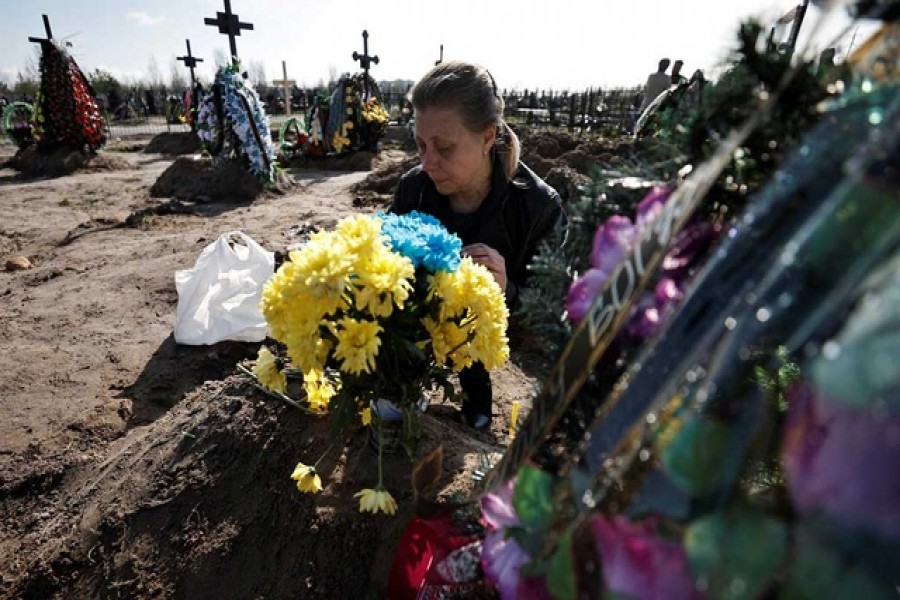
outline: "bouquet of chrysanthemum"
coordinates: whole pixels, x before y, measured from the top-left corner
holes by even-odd
[[[504,364],[509,354],[506,332],[508,313],[502,292],[487,269],[460,255],[461,242],[433,217],[415,212],[405,215],[354,216],[341,220],[333,231],[315,233],[307,244],[294,252],[263,288],[262,308],[273,338],[285,344],[290,362],[304,374],[307,407],[314,412],[332,416],[335,435],[361,422],[376,431],[379,450],[379,478],[377,488],[359,491],[361,511],[393,513],[397,505],[381,481],[384,412],[372,408],[387,400],[402,416],[401,441],[409,452],[415,443],[422,391],[440,384],[448,394],[453,389],[447,379],[451,371],[458,371],[480,361],[490,370]],[[282,392],[286,384],[282,362],[263,347],[254,370],[263,385]],[[293,475],[300,491],[319,492],[322,484],[315,467],[299,463]]]

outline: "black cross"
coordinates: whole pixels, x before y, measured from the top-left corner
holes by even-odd
[[[194,57],[192,54],[191,49],[190,40],[186,38],[187,56],[176,57],[176,60],[184,62],[185,66],[189,68],[191,80],[191,89],[195,89],[196,87],[194,70],[198,63],[203,61],[203,59]]]
[[[364,83],[365,95],[367,99],[369,96],[369,68],[371,63],[378,64],[379,60],[378,56],[368,56],[368,33],[365,29],[362,34],[364,43],[364,53],[361,55],[354,51],[352,57],[354,61],[359,61],[362,69],[363,69],[365,74]]]
[[[33,43],[49,43],[53,38],[48,16],[44,13],[42,16],[46,35],[46,39],[42,38],[34,37],[28,37],[29,41]]]
[[[227,35],[229,39],[231,55],[233,60],[237,59],[237,53],[235,37],[240,35],[241,29],[254,30],[253,24],[240,22],[238,15],[232,13],[231,9],[230,0],[224,0],[225,12],[217,12],[217,18],[204,18],[206,25],[218,27],[219,33]]]
[[[440,47],[440,55],[439,60],[435,62],[435,67],[443,62],[443,44],[441,44]]]

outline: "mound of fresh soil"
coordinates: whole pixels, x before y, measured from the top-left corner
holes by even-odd
[[[319,495],[300,494],[289,477],[298,460],[311,465],[330,445],[329,423],[253,391],[238,375],[223,381],[208,382],[149,426],[133,430],[111,445],[107,460],[77,469],[76,475],[60,483],[61,474],[49,474],[56,482],[31,481],[29,489],[7,490],[3,526],[16,535],[12,563],[5,565],[0,596],[22,598],[78,597],[83,598],[143,597],[186,598],[381,598],[383,594],[397,539],[414,512],[410,483],[411,461],[403,452],[384,456],[385,484],[400,505],[395,516],[360,514],[354,492],[377,483],[377,455],[368,444],[365,430],[359,430],[334,447],[319,466],[324,488]],[[444,491],[462,497],[473,485],[467,474],[477,465],[479,453],[494,453],[498,448],[474,440],[461,428],[426,413],[418,457],[442,443],[446,459],[440,484]],[[24,500],[41,485],[57,488],[36,507]]]
[[[228,162],[220,166],[214,165],[212,159],[204,156],[195,155],[187,157],[183,156],[175,160],[160,176],[150,189],[150,196],[155,197],[170,197],[182,199],[205,201],[244,201],[253,199],[266,192],[285,193],[294,186],[294,182],[284,171],[280,171],[278,178],[274,184],[268,186],[248,171],[243,165],[236,161]]]
[[[195,133],[187,132],[168,132],[155,135],[143,150],[144,153],[149,153],[175,155],[195,154],[201,151],[202,147],[201,141]]]
[[[41,150],[35,143],[18,152],[11,161],[11,166],[27,178],[46,177],[62,177],[78,171],[83,172],[129,170],[134,168],[127,160],[101,151],[96,153],[86,152],[81,149],[65,146],[61,146],[51,151]]]

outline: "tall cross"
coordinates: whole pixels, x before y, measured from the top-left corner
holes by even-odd
[[[369,67],[371,63],[378,64],[379,60],[378,56],[372,56],[368,55],[368,33],[365,29],[362,34],[364,43],[364,53],[361,55],[354,51],[352,57],[354,61],[359,61],[362,69],[363,69],[365,74],[364,81],[365,96],[367,100],[369,96]]]
[[[290,89],[296,84],[296,80],[291,80],[287,78],[286,62],[282,60],[283,80],[273,80],[273,85],[283,88],[284,97],[286,112],[287,115],[291,115],[291,98]]]
[[[192,90],[196,89],[195,74],[194,70],[198,63],[203,61],[203,59],[194,57],[192,54],[191,49],[190,40],[186,39],[187,54],[184,56],[176,57],[176,60],[184,62],[185,66],[190,69],[191,87]]]
[[[29,37],[29,42],[42,44],[46,43],[50,43],[53,38],[52,32],[49,21],[48,15],[44,14],[42,16],[46,37],[47,38]]]
[[[232,13],[230,0],[224,0],[225,12],[217,12],[217,18],[204,18],[206,25],[213,26],[217,26],[220,34],[227,35],[229,39],[231,56],[233,60],[237,60],[237,53],[235,37],[240,35],[241,29],[254,30],[253,24],[240,22],[238,15]]]
[[[435,67],[443,62],[443,50],[444,48],[442,43],[440,46],[440,55],[439,60],[435,62]]]

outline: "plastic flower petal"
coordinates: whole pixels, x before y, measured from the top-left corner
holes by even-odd
[[[381,511],[389,515],[394,515],[397,509],[396,501],[388,491],[380,487],[374,489],[368,488],[362,490],[354,494],[354,498],[359,498],[359,512],[370,512],[374,514]]]
[[[601,559],[604,585],[612,592],[637,600],[690,600],[703,597],[696,590],[691,578],[686,553],[680,541],[670,541],[662,539],[654,533],[653,521],[649,520],[641,523],[632,523],[620,515],[609,519],[598,513],[591,520],[598,555]]]
[[[666,186],[658,186],[653,188],[643,200],[638,205],[636,211],[636,224],[638,235],[642,232],[647,225],[660,213],[671,195],[672,189]]]
[[[622,260],[633,244],[635,237],[635,229],[630,219],[626,217],[616,215],[608,218],[595,232],[592,246],[591,261],[592,267],[602,270],[609,275]]]
[[[531,560],[514,538],[506,536],[506,532],[502,530],[496,530],[485,534],[482,558],[482,565],[487,579],[496,586],[503,600],[513,600],[519,597],[518,592],[521,579],[521,568]]]
[[[267,389],[283,393],[286,388],[286,376],[284,372],[279,369],[278,362],[275,356],[266,348],[262,347],[259,351],[257,359],[252,371],[257,377],[260,383]]]
[[[844,525],[867,531],[892,540],[900,540],[900,470],[900,416],[880,409],[851,407],[830,399],[807,384],[798,384],[789,389],[787,395],[791,406],[782,443],[782,455],[790,497],[799,511],[804,514],[821,513]]]
[[[569,319],[575,323],[580,322],[588,313],[594,301],[603,288],[608,278],[608,273],[599,269],[593,268],[587,271],[572,283],[567,296],[566,303]]]
[[[322,490],[321,480],[316,471],[315,467],[306,465],[302,463],[298,463],[294,471],[291,476],[297,483],[298,490],[305,493],[316,493]]]
[[[508,482],[492,492],[486,493],[481,500],[482,515],[488,529],[496,529],[517,526],[521,524],[512,503],[512,497],[516,478],[512,478]]]
[[[366,426],[370,425],[372,421],[372,409],[368,407],[359,412],[362,424]]]

